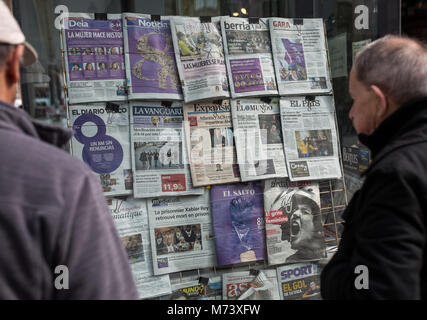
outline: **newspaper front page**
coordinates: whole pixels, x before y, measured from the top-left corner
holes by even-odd
[[[151,246],[149,232],[147,206],[146,200],[139,200],[128,198],[125,200],[117,198],[111,198],[107,200],[112,217],[128,257],[133,276],[141,299],[156,297],[171,293],[171,287],[169,275],[155,276],[153,271]]]
[[[238,272],[224,273],[223,276],[223,300],[236,300],[243,294],[251,287],[251,282],[253,282],[257,276],[253,274],[249,271],[236,271]],[[272,270],[266,269],[259,272],[263,272],[268,282],[268,287],[264,290],[257,290],[245,300],[280,300],[279,289],[277,278],[276,270]]]
[[[172,284],[172,293],[164,296],[159,299],[162,300],[222,300],[222,281],[220,276],[216,276],[206,280],[209,280],[207,284],[200,282],[196,280],[180,283]]]
[[[126,65],[126,74],[129,99],[160,100],[183,100],[182,91],[175,59],[170,27],[170,17],[162,16],[159,21],[152,20],[150,15],[131,13],[123,13],[123,23],[124,41]]]
[[[195,186],[201,186],[239,182],[240,176],[234,144],[230,105],[229,100],[207,102],[190,104],[184,104],[185,133],[188,149],[188,154],[193,184]]]
[[[212,267],[216,264],[215,246],[212,227],[211,212],[209,200],[209,192],[205,191],[203,195],[197,196],[171,197],[153,198],[148,200],[148,208],[151,242],[156,245],[152,245],[154,274],[160,274]]]
[[[125,70],[123,50],[123,38],[121,14],[107,14],[107,20],[96,20],[94,13],[69,13],[69,17],[65,19],[65,27],[62,31],[66,76],[69,100],[70,104],[107,101],[125,101],[127,98],[127,92],[125,84]]]
[[[232,99],[231,104],[232,116],[237,156],[242,181],[258,180],[279,177],[288,177],[283,147],[283,140],[281,131],[279,99],[275,98],[268,102],[255,98],[247,99]]]
[[[134,176],[134,198],[144,198],[160,196],[171,196],[189,194],[203,194],[203,188],[193,188],[187,157],[186,144],[183,135],[183,110],[181,102],[175,102],[169,107],[162,107],[161,102],[131,102],[131,150],[132,168]]]
[[[277,275],[280,289],[281,300],[321,300],[320,283],[320,275],[317,264],[292,264],[290,265],[282,266],[277,268]]]
[[[221,32],[216,21],[219,21],[219,17],[213,18],[211,22],[207,22],[201,23],[200,18],[180,17],[171,17],[171,28],[175,54],[183,91],[185,103],[200,100],[230,98],[224,55]]]
[[[330,79],[326,46],[326,40],[323,21],[322,19],[298,19],[270,18],[270,28],[275,71],[280,96],[282,95],[317,94],[324,93],[332,93],[332,87]]]
[[[70,125],[75,132],[71,141],[72,151],[72,155],[84,161],[99,178],[103,191],[106,196],[128,195],[132,193],[132,180],[133,182],[131,163],[130,157],[131,153],[129,141],[129,106],[126,104],[119,104],[117,109],[108,109],[105,103],[96,103],[92,104],[70,105],[69,110]]]
[[[288,97],[280,99],[282,129],[284,144],[285,154],[289,177],[293,181],[305,180],[336,179],[341,178],[342,174],[339,159],[337,129],[336,131],[335,110],[333,96],[313,96],[313,100],[307,100],[303,97]]]
[[[273,64],[270,37],[268,19],[260,17],[258,23],[250,23],[249,19],[245,18],[221,17],[221,27],[225,52],[231,95],[232,98],[255,96],[259,96],[278,95],[276,81]]]
[[[265,180],[264,199],[264,205],[266,236],[266,241],[268,260],[269,265],[317,260],[326,257],[325,244],[320,206],[320,196],[318,183],[310,181],[292,182],[286,178]]]

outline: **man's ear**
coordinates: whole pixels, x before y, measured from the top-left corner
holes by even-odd
[[[9,83],[9,85],[12,85],[18,82],[20,78],[20,74],[19,70],[20,66],[20,62],[24,52],[24,46],[22,45],[18,45],[18,46],[11,50],[8,57],[6,61],[6,71],[7,79]]]
[[[382,121],[385,117],[387,117],[391,110],[389,110],[390,105],[388,104],[387,97],[383,90],[381,90],[378,86],[374,85],[371,85],[370,87],[377,100],[376,109],[376,113]]]

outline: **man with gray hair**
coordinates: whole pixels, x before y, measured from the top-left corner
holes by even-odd
[[[18,24],[5,4],[0,0],[0,272],[0,299],[137,299],[138,295],[128,261],[100,186],[94,175],[84,163],[74,158],[61,148],[65,146],[72,134],[71,130],[46,125],[31,119],[24,111],[13,106],[20,76],[19,68],[33,63],[38,58],[35,50],[28,44]]]
[[[369,168],[363,173],[366,179],[362,187],[353,197],[343,215],[345,221],[343,234],[336,253],[325,267],[321,276],[321,287],[322,297],[326,299],[427,299],[427,50],[424,44],[412,39],[396,36],[387,36],[371,43],[358,54],[351,72],[349,90],[354,102],[349,114],[358,135],[359,140],[371,150],[373,160]]]

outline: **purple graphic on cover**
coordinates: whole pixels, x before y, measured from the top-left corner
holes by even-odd
[[[157,93],[182,94],[182,91],[178,75],[174,53],[169,20],[153,21],[146,18],[126,17],[129,58],[131,79],[131,87],[132,93]]]
[[[234,89],[235,93],[240,93],[258,91],[265,91],[264,81],[259,58],[248,58],[246,59],[230,59],[230,65],[232,76],[232,80],[234,85]]]
[[[69,76],[69,81],[104,80],[116,80],[125,79],[123,48],[123,34],[121,26],[121,20],[99,20],[70,17],[68,21],[68,28],[65,33],[65,37],[67,53]]]
[[[117,169],[123,161],[123,150],[121,144],[113,137],[106,135],[106,126],[103,120],[99,116],[92,114],[85,114],[78,117],[73,124],[73,128],[75,132],[74,136],[78,142],[84,144],[84,147],[82,151],[82,160],[97,174],[110,173]],[[95,135],[87,136],[82,132],[82,128],[87,122],[91,122],[90,126],[98,128]]]
[[[303,48],[303,43],[294,42],[288,39],[281,39],[283,45],[285,49],[284,60],[287,64],[287,66],[282,65],[282,67],[288,70],[301,70],[299,69],[305,70],[306,68],[304,53]]]
[[[212,206],[213,228],[215,236],[218,265],[225,265],[253,261],[263,260],[265,257],[265,238],[263,190],[264,186],[263,181],[212,186],[210,191]]]

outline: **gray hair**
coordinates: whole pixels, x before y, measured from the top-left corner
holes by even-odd
[[[356,73],[357,80],[368,86],[375,85],[382,89],[387,94],[394,98],[397,104],[401,105],[411,100],[422,97],[427,96],[427,48],[425,44],[416,40],[401,36],[388,35],[373,42],[364,48],[356,57],[354,65],[354,69]]]

